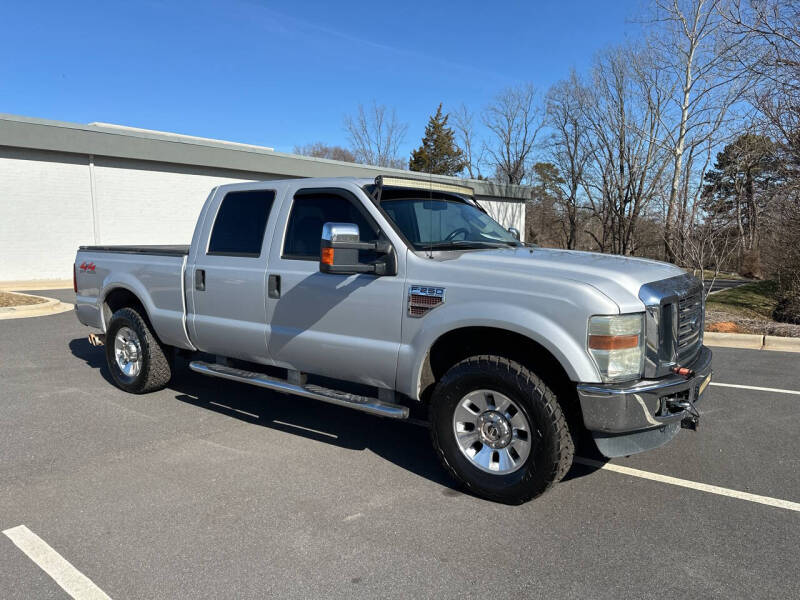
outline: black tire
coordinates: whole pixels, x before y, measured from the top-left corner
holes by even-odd
[[[171,378],[172,372],[171,348],[163,345],[154,335],[148,322],[134,308],[123,308],[113,313],[106,334],[106,357],[109,370],[116,385],[121,389],[129,393],[142,394],[155,391],[164,388]],[[142,365],[138,374],[134,376],[128,376],[120,369],[115,356],[115,337],[122,327],[128,327],[136,333],[141,346]]]
[[[555,395],[547,385],[529,369],[515,362],[498,356],[486,355],[467,358],[451,368],[437,384],[432,396],[430,408],[431,433],[433,445],[443,464],[453,477],[475,495],[494,501],[510,504],[521,504],[540,495],[563,478],[571,466],[574,453],[574,444],[565,416]],[[470,392],[483,389],[494,390],[505,395],[520,407],[535,435],[528,457],[517,470],[507,474],[492,474],[480,469],[462,453],[454,433],[453,415],[460,401]]]

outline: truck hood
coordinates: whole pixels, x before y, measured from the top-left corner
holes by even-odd
[[[684,274],[683,270],[671,264],[654,260],[580,251],[526,247],[441,252],[435,258],[444,261],[456,261],[460,267],[534,275],[538,277],[568,279],[591,285],[615,302],[623,313],[640,311],[644,308],[638,297],[639,288],[644,284]]]

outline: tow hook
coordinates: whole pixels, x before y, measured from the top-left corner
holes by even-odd
[[[93,346],[103,346],[105,343],[105,334],[90,333],[88,336],[89,343]]]
[[[667,408],[673,410],[681,410],[685,411],[689,414],[680,421],[681,428],[688,429],[696,432],[700,418],[700,414],[691,400],[685,399],[673,399],[671,400],[667,400]]]
[[[686,377],[687,379],[691,378],[695,376],[695,372],[687,367],[675,366],[672,370],[675,374]]]

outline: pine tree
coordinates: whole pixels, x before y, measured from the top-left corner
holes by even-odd
[[[462,150],[456,145],[454,131],[447,126],[449,115],[442,113],[442,104],[440,103],[435,114],[431,116],[425,130],[425,134],[422,140],[422,144],[418,149],[413,151],[409,163],[409,169],[413,171],[444,175],[456,175],[464,169],[466,165]]]
[[[760,242],[764,233],[762,221],[775,187],[780,181],[780,166],[773,141],[767,136],[745,133],[729,144],[718,154],[713,168],[706,172],[701,205],[706,214],[721,226],[731,228],[738,239],[738,270],[742,275],[761,277],[760,254]]]

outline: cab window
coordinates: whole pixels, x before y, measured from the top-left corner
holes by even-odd
[[[248,190],[227,193],[221,202],[210,237],[207,254],[214,255],[256,257],[260,256],[267,222],[275,197],[275,190]]]
[[[349,199],[337,194],[324,192],[318,193],[301,192],[295,196],[288,221],[283,250],[283,258],[302,260],[320,260],[320,241],[323,225],[327,222],[354,223],[359,227],[361,241],[376,241],[378,234],[378,230],[357,205]],[[362,260],[369,258],[363,255]]]

